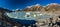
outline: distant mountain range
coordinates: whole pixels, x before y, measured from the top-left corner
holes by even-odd
[[[0,12],[5,12],[3,13],[8,12],[13,12],[11,10],[5,9],[0,7]]]
[[[33,12],[37,11],[35,12],[40,11],[52,12],[51,11],[53,12],[56,11],[60,11],[60,4],[52,3],[45,6],[42,6],[38,4],[30,6],[27,6],[26,9],[25,7],[23,11],[27,11],[25,12],[30,11],[35,11]]]
[[[23,11],[40,11],[45,7],[43,7],[38,4],[31,6],[27,6],[26,9],[25,7]]]
[[[34,5],[30,6],[28,6],[22,10],[13,10],[16,11],[23,11],[27,12],[32,11],[33,12],[42,11],[51,12],[52,10],[52,12],[56,11],[60,11],[60,4],[54,3],[52,3],[45,6],[42,6],[39,4]],[[12,11],[7,9],[1,8],[0,7],[0,11],[12,12]]]
[[[60,4],[50,4],[45,7],[47,11],[60,11]]]

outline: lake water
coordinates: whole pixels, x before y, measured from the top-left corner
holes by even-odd
[[[20,23],[21,24],[26,25],[33,24],[37,21],[34,20],[39,19],[51,18],[52,16],[45,14],[40,13],[42,12],[10,12],[12,13],[7,13],[5,14],[13,20]]]
[[[52,16],[45,14],[43,14],[39,12],[13,12],[9,13],[5,13],[8,14],[6,15],[12,18],[19,19],[25,20],[23,19],[27,20],[31,20],[40,19],[48,18],[52,17]]]

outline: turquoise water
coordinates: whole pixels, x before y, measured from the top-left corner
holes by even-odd
[[[16,22],[18,22],[23,25],[27,25],[34,24],[36,23],[36,19],[40,19],[51,18],[52,16],[45,14],[43,14],[39,12],[13,12],[9,13],[6,13],[7,16],[11,18],[10,19]]]
[[[47,18],[51,18],[52,16],[45,14],[43,14],[39,12],[10,12],[12,13],[7,13],[5,14],[11,18],[20,19],[25,20],[23,19],[28,20],[35,20],[39,18],[40,19]]]

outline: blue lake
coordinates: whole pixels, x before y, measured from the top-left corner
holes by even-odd
[[[5,14],[13,20],[20,23],[25,25],[26,23],[26,25],[30,24],[34,24],[36,21],[34,20],[39,19],[51,18],[52,16],[45,14],[43,14],[39,12],[10,12],[12,13],[7,13]]]

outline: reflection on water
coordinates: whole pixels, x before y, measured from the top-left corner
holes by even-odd
[[[9,13],[6,13],[6,15],[12,18],[20,19],[24,20],[22,19],[30,20],[34,20],[40,18],[38,19],[44,18],[48,18],[52,17],[52,16],[45,14],[43,14],[39,12],[13,12]]]

